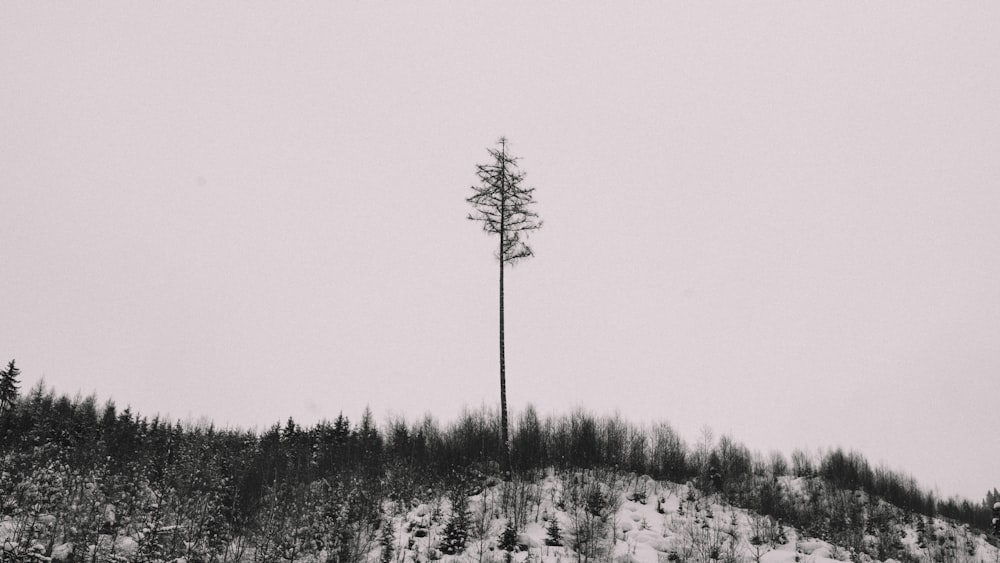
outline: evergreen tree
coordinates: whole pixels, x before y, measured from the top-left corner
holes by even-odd
[[[559,526],[557,516],[553,514],[547,529],[547,536],[545,542],[547,546],[563,546],[562,537],[562,532]]]
[[[509,519],[506,526],[499,539],[498,548],[505,552],[505,561],[509,563],[513,560],[513,552],[517,546],[517,532],[514,526],[513,520]]]
[[[471,517],[468,507],[468,498],[463,490],[456,490],[451,494],[452,514],[443,532],[444,536],[440,545],[440,549],[444,554],[453,555],[460,553],[464,550],[468,540]]]
[[[533,252],[523,239],[533,230],[540,228],[542,224],[537,215],[531,208],[535,203],[533,196],[534,189],[522,185],[524,174],[518,170],[517,159],[506,152],[506,139],[502,137],[499,141],[500,149],[488,149],[494,162],[476,166],[481,185],[472,187],[474,194],[466,199],[475,209],[468,219],[483,222],[483,229],[489,234],[498,234],[500,240],[497,256],[499,263],[499,331],[501,406],[501,440],[505,473],[509,476],[511,469],[511,454],[506,397],[506,383],[504,345],[504,266],[532,256]]]
[[[369,462],[377,461],[382,449],[382,439],[379,433],[370,407],[365,407],[361,421],[355,430],[354,435],[355,440],[359,447],[361,455]]]
[[[718,492],[722,491],[724,482],[720,466],[721,464],[718,454],[713,450],[709,456],[707,468],[707,485],[710,486],[712,491]]]
[[[927,523],[924,517],[918,514],[916,522],[917,546],[922,549],[926,548],[929,542],[927,540]]]
[[[15,360],[10,360],[6,369],[0,372],[0,414],[7,411],[13,404],[17,398],[19,386],[18,376],[20,373],[19,369],[15,366]]]
[[[379,542],[381,550],[379,559],[380,563],[391,563],[394,553],[395,536],[391,518],[385,518],[381,525],[381,530]]]

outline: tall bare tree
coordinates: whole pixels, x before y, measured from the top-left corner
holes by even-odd
[[[487,149],[492,159],[488,164],[477,165],[477,172],[480,182],[478,186],[472,186],[473,195],[466,199],[474,208],[468,219],[481,222],[486,233],[499,235],[499,246],[496,255],[499,262],[499,329],[501,412],[501,440],[504,453],[505,473],[509,476],[511,469],[511,458],[507,407],[504,344],[504,270],[506,265],[531,257],[533,253],[525,240],[530,232],[541,227],[542,223],[532,208],[535,203],[533,196],[534,189],[523,185],[524,173],[519,170],[516,158],[507,153],[507,139],[502,137],[498,141],[498,148]]]

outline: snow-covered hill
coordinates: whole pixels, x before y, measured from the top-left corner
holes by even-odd
[[[405,508],[387,500],[386,510],[393,516],[392,562],[439,560],[458,562],[504,561],[507,553],[500,548],[500,538],[510,518],[518,520],[517,546],[511,554],[512,561],[553,563],[575,561],[648,563],[679,562],[762,562],[771,563],[857,561],[886,561],[869,554],[878,552],[880,543],[891,540],[871,534],[862,537],[863,552],[816,538],[770,518],[730,505],[715,495],[704,496],[690,484],[657,482],[647,476],[614,476],[584,472],[558,474],[550,470],[545,478],[533,483],[496,483],[469,498],[469,538],[463,553],[448,555],[441,550],[448,521],[454,516],[449,501],[443,497]],[[1000,562],[1000,552],[982,535],[938,518],[929,521],[934,530],[921,532],[931,541],[921,541],[918,531],[920,516],[910,515],[899,539],[911,561]],[[502,505],[515,507],[511,517],[504,516]],[[383,548],[376,548],[371,555],[375,559]],[[797,483],[790,479],[791,490]]]
[[[990,490],[982,502],[938,498],[901,472],[870,465],[862,455],[837,448],[813,455],[796,449],[789,461],[779,452],[765,458],[725,435],[716,440],[709,435],[690,448],[666,422],[641,427],[616,416],[599,418],[583,410],[542,418],[530,407],[515,419],[509,459],[516,469],[513,481],[501,481],[500,416],[484,408],[443,426],[428,417],[413,425],[394,418],[381,431],[368,410],[355,425],[342,416],[307,429],[290,420],[261,432],[184,425],[141,417],[108,403],[99,415],[96,398],[68,398],[38,387],[0,415],[0,563],[47,561],[138,563],[332,563],[452,561],[570,561],[802,561],[806,560],[999,562],[997,550],[977,531],[990,527],[990,508],[1000,494]]]
[[[381,504],[382,520],[365,531],[355,529],[357,560],[401,563],[435,561],[460,563],[509,561],[545,563],[571,562],[629,563],[700,562],[826,563],[837,561],[920,561],[997,563],[1000,553],[982,534],[945,520],[906,513],[857,491],[853,493],[864,508],[856,517],[864,520],[866,530],[846,545],[814,537],[782,522],[729,504],[718,495],[704,495],[692,485],[657,481],[647,476],[608,471],[558,471],[550,469],[537,479],[502,481],[493,478],[463,479],[452,488],[430,489],[410,499],[384,499]],[[55,542],[18,549],[18,534],[25,534],[23,523],[8,517],[0,523],[0,563],[79,560],[126,563],[162,561],[141,548],[151,536],[175,533],[177,526],[128,534],[98,535],[95,544],[84,547]],[[231,538],[222,560],[233,563],[286,560],[292,563],[337,562],[343,557],[318,542],[309,543],[308,525],[290,533],[307,541],[291,551],[253,549],[243,538]],[[781,488],[806,502],[828,502],[808,495],[805,479],[785,477]],[[29,525],[41,529],[55,522],[55,517],[39,513]],[[168,560],[174,563],[194,563],[203,559],[192,549],[192,555]],[[887,528],[878,523],[890,518],[899,525]],[[880,558],[880,554],[891,551],[898,559]],[[286,537],[266,539],[276,544],[287,541]],[[893,529],[891,538],[878,530]],[[317,508],[303,505],[301,512]]]

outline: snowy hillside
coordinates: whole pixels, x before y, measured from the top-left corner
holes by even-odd
[[[499,418],[494,410],[471,411],[446,426],[427,417],[411,425],[397,418],[380,427],[368,411],[354,424],[342,416],[304,428],[290,419],[263,432],[185,425],[117,410],[110,401],[99,411],[95,399],[59,397],[39,386],[0,414],[0,563],[51,561],[138,563],[340,563],[452,561],[560,561],[715,562],[856,560],[861,561],[997,562],[997,551],[983,535],[1000,492],[990,490],[982,502],[937,498],[903,473],[867,463],[863,456],[837,448],[814,455],[796,450],[789,459],[776,452],[764,457],[729,437],[704,437],[692,448],[665,422],[639,427],[619,417],[597,417],[583,410],[541,418],[530,407],[516,417],[511,431],[512,480],[502,481]]]
[[[649,477],[605,471],[549,471],[536,480],[461,479],[451,491],[428,490],[410,499],[383,499],[383,519],[369,529],[355,546],[359,561],[484,563],[505,561],[557,563],[570,561],[647,563],[680,562],[762,562],[773,563],[855,561],[889,561],[1000,562],[1000,553],[983,535],[938,518],[926,520],[866,498],[869,521],[879,509],[907,523],[894,538],[865,533],[855,547],[823,541],[773,519],[728,504],[715,495],[705,496],[692,485],[657,481]],[[150,537],[167,538],[185,525],[140,529],[133,534],[97,534],[95,543],[84,548],[67,543],[35,542],[21,551],[18,540],[27,533],[56,525],[55,515],[36,514],[25,531],[23,521],[9,517],[0,522],[1,562],[54,561],[159,562],[148,547]],[[278,560],[299,563],[343,561],[342,555],[326,548],[301,520],[304,529],[283,532],[270,540],[282,550],[251,549],[244,538],[228,538],[222,557],[204,558],[196,551],[169,560],[178,563],[201,561],[257,562]],[[878,552],[892,543],[901,559],[879,559]],[[802,480],[786,479],[787,491],[803,490]],[[103,516],[109,522],[115,518],[108,505]],[[304,513],[313,507],[298,507]]]
[[[442,497],[407,508],[387,500],[387,512],[394,514],[392,553],[386,560],[402,562],[436,560],[460,562],[502,561],[507,558],[500,539],[510,519],[521,520],[511,560],[552,563],[571,561],[662,563],[667,561],[718,562],[785,562],[882,561],[869,554],[811,537],[771,519],[722,502],[717,496],[704,496],[692,486],[656,481],[645,475],[641,477],[584,472],[557,475],[552,471],[534,483],[498,483],[468,498],[469,536],[464,552],[447,556],[441,550],[446,543],[448,523],[455,517],[449,501]],[[939,519],[933,519],[933,541],[925,544],[918,539],[917,524],[905,526],[900,540],[912,561],[1000,562],[1000,553],[983,535]],[[875,553],[886,539],[871,534],[862,538],[864,548]],[[505,502],[520,509],[508,519],[501,514]],[[384,547],[372,551],[372,557],[380,556]]]

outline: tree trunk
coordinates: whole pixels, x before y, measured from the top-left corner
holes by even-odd
[[[500,263],[499,320],[500,370],[501,402],[501,423],[502,461],[505,480],[510,480],[512,471],[510,443],[509,438],[506,393],[504,343],[504,268],[505,262],[504,247],[506,224],[506,186],[504,185],[506,177],[506,165],[505,143],[502,142],[503,159],[501,163],[501,193],[499,262]]]
[[[509,480],[511,476],[511,454],[508,427],[508,419],[506,393],[505,368],[504,337],[504,262],[501,254],[500,267],[499,316],[500,374],[501,408],[501,424],[502,468],[505,480]],[[501,252],[503,239],[501,235]]]

